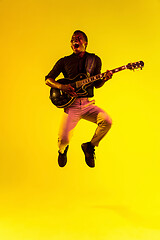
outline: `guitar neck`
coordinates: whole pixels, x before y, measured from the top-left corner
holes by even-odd
[[[97,81],[103,78],[104,77],[106,72],[102,73],[101,73],[94,76],[90,77],[86,79],[80,80],[82,81],[78,81],[78,85],[81,86],[79,85],[83,86],[81,85],[89,84],[89,83]],[[124,66],[123,66],[110,70],[113,74],[117,72],[121,71],[128,68],[127,67],[125,64]]]
[[[113,73],[115,73],[121,71],[128,68],[127,67],[125,64],[124,66],[118,67],[120,68],[116,68],[110,71]]]

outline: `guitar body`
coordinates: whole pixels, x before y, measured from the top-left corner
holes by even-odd
[[[56,107],[61,108],[65,108],[69,106],[75,101],[76,97],[71,96],[68,94],[59,89],[55,88],[51,88],[50,91],[50,98],[52,102]],[[86,89],[90,84],[91,86],[91,81],[90,83],[86,83],[83,85],[77,83],[87,78],[87,75],[85,74],[78,74],[75,78],[71,79],[64,78],[62,79],[57,80],[57,82],[58,82],[65,85],[68,84],[70,84],[73,88],[74,86],[75,92],[76,92],[78,96],[87,96],[87,92]]]

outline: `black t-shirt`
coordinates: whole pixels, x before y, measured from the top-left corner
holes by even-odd
[[[60,73],[63,73],[65,79],[66,78],[72,79],[75,77],[80,73],[84,73],[87,74],[88,63],[89,65],[91,61],[93,64],[90,70],[90,76],[93,76],[99,74],[101,71],[101,60],[97,55],[86,52],[85,53],[83,56],[84,57],[80,57],[74,53],[68,56],[66,56],[58,60],[52,69],[45,78],[45,80],[48,78],[56,79]],[[93,92],[93,86],[87,87],[88,97],[93,97],[94,93]],[[94,59],[93,61],[91,60]]]

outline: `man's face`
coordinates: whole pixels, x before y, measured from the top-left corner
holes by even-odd
[[[82,33],[76,33],[75,35],[74,33],[71,39],[71,47],[73,51],[73,52],[77,54],[81,52],[85,52],[86,46],[87,46],[87,42],[86,42],[84,37]]]

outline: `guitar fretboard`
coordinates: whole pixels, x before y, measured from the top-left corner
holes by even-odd
[[[104,78],[106,72],[102,73],[101,73],[91,77],[78,81],[76,83],[77,88],[78,88],[84,85],[88,84],[92,82],[99,81],[97,80],[103,79],[103,76]],[[128,68],[127,67],[126,65],[123,66],[119,67],[112,70],[110,70],[113,74],[117,72],[121,71]]]

